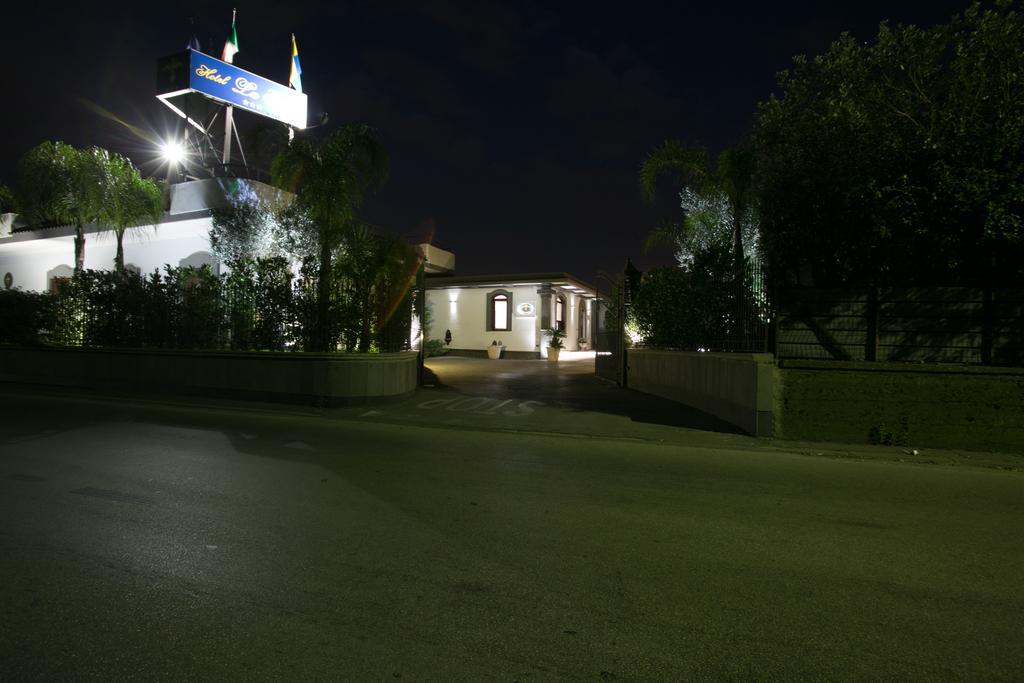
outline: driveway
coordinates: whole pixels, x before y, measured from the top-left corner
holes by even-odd
[[[341,416],[377,421],[391,421],[423,425],[599,437],[631,438],[693,444],[703,438],[758,441],[740,433],[737,428],[711,415],[665,399],[621,388],[594,375],[593,354],[579,354],[554,364],[545,360],[495,360],[449,356],[427,359],[424,387],[410,397],[390,404],[348,408],[336,412]]]

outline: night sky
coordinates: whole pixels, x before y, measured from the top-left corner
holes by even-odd
[[[626,3],[603,4],[463,2],[442,2],[324,3],[187,2],[23,3],[3,12],[2,60],[7,74],[2,110],[6,126],[0,138],[0,180],[12,184],[19,155],[42,140],[59,139],[80,146],[96,144],[124,153],[155,174],[152,146],[95,112],[97,105],[135,126],[160,132],[170,121],[155,96],[155,59],[186,47],[193,21],[204,51],[219,57],[234,6],[238,8],[239,66],[280,82],[287,82],[291,31],[297,35],[311,119],[326,110],[330,122],[311,136],[352,120],[376,126],[392,160],[391,180],[363,207],[366,220],[398,236],[433,233],[435,244],[455,251],[459,274],[564,270],[591,281],[599,270],[617,272],[629,255],[640,268],[671,263],[669,250],[643,253],[643,235],[676,205],[674,188],[666,183],[656,207],[642,204],[635,174],[645,153],[669,136],[716,151],[741,141],[748,131],[757,102],[766,99],[795,54],[820,54],[843,31],[871,41],[881,20],[925,26],[943,22],[967,6],[965,1],[892,2]]]

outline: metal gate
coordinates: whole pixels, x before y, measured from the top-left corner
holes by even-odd
[[[626,386],[627,381],[625,357],[626,353],[624,327],[625,312],[621,288],[616,288],[610,299],[597,298],[594,303],[592,322],[592,335],[595,351],[595,373],[600,377],[615,382],[620,386]]]

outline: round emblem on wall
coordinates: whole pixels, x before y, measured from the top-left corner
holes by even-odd
[[[529,302],[525,302],[518,304],[516,311],[518,315],[533,315],[535,311],[534,304]]]
[[[13,282],[13,276],[10,272],[6,272],[3,279],[4,289],[11,289]]]

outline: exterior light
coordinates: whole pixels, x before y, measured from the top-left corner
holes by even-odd
[[[178,165],[185,159],[185,151],[183,146],[177,141],[173,141],[164,142],[161,146],[161,153],[163,158],[172,166]]]

